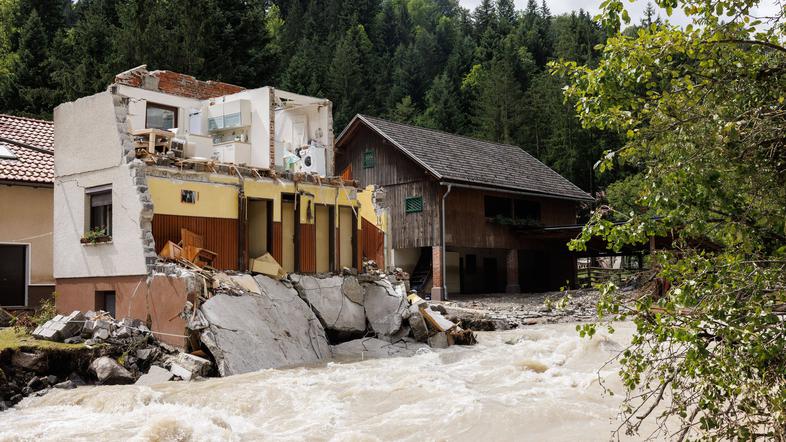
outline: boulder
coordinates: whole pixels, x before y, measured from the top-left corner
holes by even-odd
[[[364,305],[365,291],[358,281],[357,277],[353,276],[348,276],[344,277],[342,285],[342,291],[345,297],[351,301],[357,304]]]
[[[449,347],[450,343],[447,333],[443,332],[438,332],[432,336],[428,338],[428,344],[433,348],[438,348],[440,349]]]
[[[99,383],[104,385],[125,384],[130,384],[135,382],[132,374],[113,359],[105,356],[95,359],[90,365],[89,370],[96,375]]]
[[[364,308],[362,303],[356,303],[344,295],[344,278],[340,276],[335,276],[324,278],[319,278],[312,276],[294,274],[290,276],[299,295],[311,308],[316,314],[332,341],[346,340],[363,336],[366,331],[366,320]]]
[[[381,280],[370,283],[363,284],[366,293],[364,303],[366,316],[372,328],[378,335],[384,339],[394,335],[399,332],[402,326],[404,312],[408,307],[408,303],[404,295],[403,288],[398,289],[386,280]]]
[[[363,338],[342,343],[332,347],[333,354],[336,359],[355,360],[396,357],[406,357],[421,353],[428,350],[428,346],[425,344],[407,341],[401,341],[393,343],[375,338]]]
[[[147,386],[159,384],[164,383],[169,381],[174,377],[173,373],[166,369],[158,366],[151,366],[149,372],[141,376],[135,383],[135,385],[143,385]]]
[[[48,360],[46,354],[42,352],[31,352],[17,351],[12,354],[11,361],[12,365],[18,368],[39,373],[45,373],[48,369]]]
[[[263,275],[258,274],[255,278],[263,294],[236,296],[218,294],[203,303],[200,309],[209,325],[201,334],[201,339],[215,359],[219,373],[224,376],[255,371],[268,368],[274,368],[311,363],[332,357],[324,329],[313,312],[292,287]]]
[[[417,305],[411,305],[408,310],[409,315],[408,319],[408,323],[413,333],[413,336],[417,341],[424,342],[428,339],[429,331],[423,315]]]

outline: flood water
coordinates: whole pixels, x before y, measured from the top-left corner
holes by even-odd
[[[319,367],[272,370],[201,382],[174,382],[152,387],[119,386],[91,387],[53,392],[41,398],[28,398],[14,409],[0,414],[0,440],[340,440],[363,441],[410,440],[490,441],[494,440],[573,441],[609,440],[611,431],[617,427],[617,408],[621,395],[604,396],[598,381],[598,370],[630,337],[632,325],[622,324],[611,338],[601,333],[590,340],[578,338],[574,324],[533,326],[513,331],[479,333],[479,344],[473,347],[457,347],[420,354],[413,357],[345,363],[332,363]],[[608,367],[599,374],[616,393],[622,392],[615,367]]]

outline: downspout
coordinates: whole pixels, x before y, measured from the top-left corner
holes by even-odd
[[[442,290],[443,300],[448,300],[448,295],[446,281],[446,262],[445,225],[445,202],[452,189],[452,183],[447,183],[447,192],[443,194],[441,204],[441,239],[442,253],[440,254],[441,262]]]

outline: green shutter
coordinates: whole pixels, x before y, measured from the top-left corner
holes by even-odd
[[[415,213],[422,212],[423,208],[423,201],[421,195],[416,197],[409,197],[405,199],[405,213]]]
[[[363,159],[363,168],[373,168],[375,165],[375,151],[370,149],[368,149],[364,152]]]

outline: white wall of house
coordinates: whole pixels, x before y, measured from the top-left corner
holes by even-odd
[[[93,277],[106,276],[141,275],[146,273],[143,243],[143,232],[140,226],[140,215],[142,207],[129,166],[126,162],[120,136],[121,131],[125,131],[125,122],[118,122],[112,95],[108,91],[57,106],[54,112],[55,164],[53,249],[55,278]],[[80,241],[89,226],[89,210],[85,192],[89,187],[112,184],[112,243],[81,245]]]
[[[238,100],[249,100],[251,111],[251,126],[248,134],[251,147],[251,157],[250,166],[265,169],[270,169],[270,142],[269,138],[270,130],[270,87],[260,88],[242,91],[237,93],[218,98],[212,99],[207,101],[222,101],[226,102]]]
[[[167,94],[150,90],[122,85],[116,85],[118,94],[130,98],[128,114],[129,130],[139,130],[145,128],[145,123],[147,104],[149,102],[178,108],[177,127],[183,130],[185,134],[190,134],[189,115],[192,109],[197,109],[201,110],[207,103],[196,99]],[[203,127],[207,129],[206,117],[203,115],[204,122]]]

